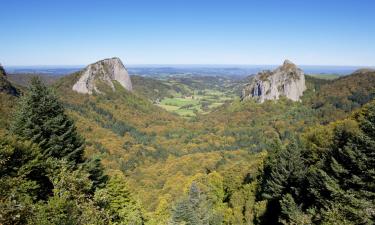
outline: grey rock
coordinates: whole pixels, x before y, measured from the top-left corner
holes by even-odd
[[[276,100],[283,96],[290,99],[294,101],[299,101],[303,93],[306,89],[305,81],[305,77],[303,71],[296,66],[295,64],[288,60],[285,60],[282,66],[279,67],[273,71],[267,70],[259,72],[258,74],[251,78],[251,81],[244,88],[242,92],[242,100],[251,99],[255,99],[257,102],[262,103],[266,100]]]
[[[102,93],[98,89],[96,85],[98,81],[102,82],[106,84],[111,87],[114,92],[115,88],[113,81],[116,81],[128,91],[132,91],[132,85],[130,77],[125,67],[120,59],[116,57],[113,58],[101,60],[95,63],[89,65],[81,71],[81,75],[78,81],[74,84],[72,89],[80,93],[85,93],[92,94],[93,92]]]

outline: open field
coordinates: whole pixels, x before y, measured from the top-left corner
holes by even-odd
[[[131,80],[135,81],[133,86],[136,92],[150,100],[156,105],[166,110],[177,114],[186,118],[193,117],[199,114],[205,114],[210,112],[215,108],[222,105],[227,101],[231,101],[240,97],[240,91],[244,81],[242,80],[237,80],[233,78],[216,76],[193,76],[185,74],[166,78],[162,76],[154,76],[153,78],[137,76],[133,76]]]
[[[331,80],[335,79],[341,76],[337,74],[308,74],[311,76],[322,79]]]
[[[186,117],[192,117],[197,115],[198,113],[205,114],[211,111],[215,108],[221,106],[224,102],[229,101],[234,99],[239,96],[216,90],[206,89],[208,90],[204,90],[194,91],[194,94],[190,96],[166,98],[160,101],[157,105],[167,110],[168,111],[173,112],[181,116]]]

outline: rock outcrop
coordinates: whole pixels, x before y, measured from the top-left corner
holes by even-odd
[[[8,81],[7,76],[5,70],[0,63],[0,92],[6,93],[11,95],[18,96],[19,94],[16,88]]]
[[[303,93],[306,89],[305,81],[305,77],[303,71],[296,66],[295,64],[288,60],[285,60],[282,66],[279,67],[273,71],[267,70],[260,72],[256,75],[252,77],[250,83],[245,86],[242,92],[242,100],[250,99],[254,99],[258,102],[261,103],[267,100],[276,100],[283,96],[290,99],[294,101],[299,101]]]
[[[130,77],[125,67],[119,58],[115,58],[105,59],[89,65],[79,73],[81,73],[79,80],[74,84],[72,89],[80,93],[84,93],[91,94],[95,91],[97,93],[101,93],[96,85],[101,82],[111,87],[114,92],[115,90],[115,86],[113,81],[116,81],[128,91],[132,91],[132,85]]]

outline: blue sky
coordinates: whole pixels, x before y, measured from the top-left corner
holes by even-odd
[[[0,29],[0,63],[10,66],[19,65],[84,65],[103,58],[118,56],[127,64],[279,64],[286,58],[303,65],[352,65],[375,66],[375,0],[250,0],[245,1],[229,0],[225,1],[197,0],[152,1],[88,0],[38,0],[34,1],[0,0]]]

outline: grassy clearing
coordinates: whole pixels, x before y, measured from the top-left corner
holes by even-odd
[[[195,105],[199,103],[199,101],[198,100],[186,97],[187,98],[180,97],[177,97],[173,98],[166,98],[162,100],[160,104],[162,105],[166,105],[173,106],[182,107],[188,105]]]
[[[193,117],[200,113],[203,114],[210,112],[215,108],[220,106],[227,101],[230,101],[239,97],[238,90],[241,84],[228,78],[218,77],[207,77],[197,76],[193,77],[189,76],[175,76],[175,77],[164,79],[158,79],[159,85],[146,85],[148,88],[144,88],[144,82],[139,82],[139,86],[143,88],[141,93],[144,93],[146,89],[148,98],[152,100],[154,104],[166,110],[177,114],[183,117]],[[146,78],[138,78],[141,80]],[[164,90],[163,92],[159,90]]]
[[[337,74],[311,74],[311,76],[322,79],[331,80],[335,79],[341,76]]]
[[[173,112],[181,116],[186,117],[193,117],[200,113],[204,114],[209,112],[215,108],[221,106],[224,102],[229,100],[233,100],[236,96],[232,95],[228,95],[227,93],[216,90],[207,89],[207,90],[194,91],[194,95],[183,97],[164,98],[158,105],[168,111]]]

